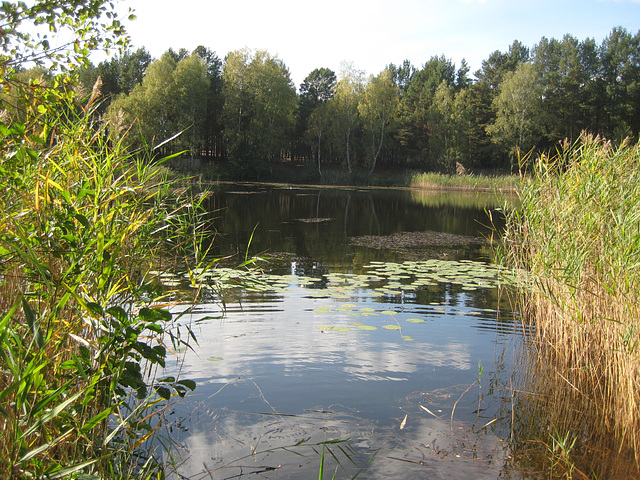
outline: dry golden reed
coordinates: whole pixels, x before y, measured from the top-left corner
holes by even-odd
[[[543,415],[532,420],[551,435],[571,437],[578,440],[576,452],[591,460],[613,455],[618,459],[632,459],[635,471],[640,461],[640,327],[638,319],[640,279],[640,147],[626,144],[615,146],[599,138],[585,135],[574,145],[565,145],[555,157],[540,156],[530,177],[524,179],[519,193],[522,206],[509,212],[505,236],[504,261],[521,272],[522,316],[531,326],[531,357],[528,363],[527,388],[544,400]]]

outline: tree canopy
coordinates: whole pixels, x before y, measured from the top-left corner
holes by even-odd
[[[139,128],[151,145],[186,129],[174,148],[188,149],[194,155],[225,161],[236,177],[251,178],[268,175],[275,163],[291,160],[317,165],[320,176],[324,166],[372,174],[386,167],[454,172],[458,162],[472,171],[513,171],[519,156],[531,150],[546,151],[555,149],[558,142],[577,140],[582,131],[605,136],[618,143],[627,137],[636,142],[640,131],[640,35],[617,27],[599,44],[589,38],[581,40],[566,34],[562,39],[544,38],[530,48],[515,40],[506,51],[492,51],[473,75],[464,59],[458,65],[443,55],[434,55],[419,67],[406,60],[370,76],[352,64],[345,63],[338,73],[321,66],[310,72],[296,92],[285,62],[265,51],[244,49],[231,52],[222,60],[204,46],[192,52],[172,49],[150,64],[144,49],[127,53],[97,67],[106,87],[113,84],[114,104],[128,113],[127,122],[140,121]]]

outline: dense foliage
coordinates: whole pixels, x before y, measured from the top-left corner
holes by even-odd
[[[203,258],[194,251],[198,245],[197,198],[172,199],[161,168],[152,162],[148,151],[127,149],[124,135],[118,142],[109,137],[99,114],[100,81],[85,91],[77,83],[77,72],[95,47],[127,46],[127,39],[111,3],[101,0],[2,2],[2,41],[0,49],[0,215],[0,478],[162,478],[162,470],[148,442],[161,427],[161,413],[172,396],[184,396],[196,383],[184,379],[155,377],[173,349],[184,343],[165,296],[157,278],[159,266],[153,264],[170,252],[187,254],[193,267]],[[53,50],[45,34],[27,33],[36,25],[46,26],[48,30],[70,29],[74,40]],[[130,90],[140,69],[119,69],[118,88]],[[146,63],[145,55],[123,55],[137,65]],[[25,72],[25,62],[36,62],[38,67]]]
[[[344,64],[338,74],[326,68],[314,69],[296,91],[284,62],[266,52],[245,49],[229,53],[223,61],[207,48],[199,47],[193,52],[170,50],[152,63],[144,49],[130,52],[82,72],[88,87],[100,75],[113,96],[109,116],[121,129],[135,123],[151,146],[183,131],[175,148],[189,149],[195,157],[225,160],[236,176],[259,177],[276,163],[294,159],[314,166],[320,177],[325,166],[370,174],[377,169],[413,169],[454,173],[457,161],[472,171],[514,171],[529,150],[553,151],[561,141],[575,141],[584,130],[618,142],[627,136],[636,141],[640,130],[640,32],[634,34],[617,27],[599,44],[588,38],[581,41],[568,34],[561,39],[543,38],[531,50],[516,40],[506,52],[493,51],[472,77],[464,59],[459,67],[444,56],[434,56],[418,69],[405,60],[401,65],[390,64],[382,73],[368,76],[350,64]]]

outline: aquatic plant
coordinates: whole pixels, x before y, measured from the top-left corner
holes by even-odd
[[[428,189],[456,189],[473,191],[508,192],[514,191],[517,187],[519,182],[519,178],[513,175],[497,176],[473,175],[449,175],[437,173],[414,173],[409,180],[409,186],[414,187]]]
[[[563,452],[583,471],[604,473],[621,470],[621,463],[612,468],[610,460],[631,460],[623,470],[637,473],[640,460],[640,361],[637,348],[640,341],[639,309],[640,293],[640,147],[625,144],[617,148],[599,138],[584,136],[575,145],[565,145],[555,157],[540,156],[537,160],[532,177],[522,184],[519,194],[522,207],[509,210],[503,248],[498,249],[503,261],[520,273],[521,308],[525,322],[533,326],[529,344],[524,349],[530,353],[521,390],[530,391],[532,396],[521,402],[520,422],[532,424],[522,431],[548,445],[553,443],[547,436],[549,431],[564,432],[562,438],[578,439]]]
[[[55,106],[27,109],[23,122],[14,121],[1,124],[0,157],[0,311],[0,428],[4,436],[0,446],[0,478],[60,478],[82,473],[96,479],[161,476],[147,442],[162,426],[161,413],[170,397],[179,397],[196,387],[193,381],[177,378],[156,378],[155,373],[176,346],[187,342],[175,328],[161,285],[147,275],[167,240],[182,237],[166,220],[180,214],[180,207],[167,200],[170,191],[150,157],[142,152],[127,152],[120,142],[108,140],[104,127],[93,115],[92,104],[81,105],[74,94],[64,90],[58,95],[52,90],[47,96]]]

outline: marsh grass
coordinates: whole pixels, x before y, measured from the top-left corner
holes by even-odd
[[[178,345],[186,346],[190,332],[178,330],[168,307],[170,303],[159,285],[147,272],[158,265],[164,246],[191,256],[200,244],[196,224],[191,223],[198,200],[184,197],[177,207],[160,168],[145,155],[128,153],[120,143],[109,139],[103,126],[71,96],[61,95],[55,109],[34,109],[19,121],[3,123],[0,144],[0,403],[0,478],[65,478],[81,474],[86,478],[162,478],[162,474],[148,441],[159,431],[167,402],[195,388],[195,382],[178,378],[157,378],[155,374]],[[204,258],[196,256],[191,265],[195,267]],[[191,212],[186,221],[181,221],[185,212]]]
[[[466,175],[452,175],[437,173],[415,173],[410,176],[409,186],[417,188],[436,190],[443,189],[452,189],[474,191],[505,192],[513,192],[517,188],[520,178],[514,175],[491,176],[470,174]]]
[[[524,320],[532,326],[524,382],[520,389],[533,393],[519,408],[521,434],[546,446],[556,460],[554,468],[564,465],[564,471],[611,478],[616,471],[637,475],[640,461],[640,324],[638,316],[640,285],[640,147],[625,145],[615,147],[602,139],[584,136],[574,145],[567,145],[554,157],[540,156],[531,175],[519,190],[521,206],[508,212],[502,261],[520,272],[521,309]]]

